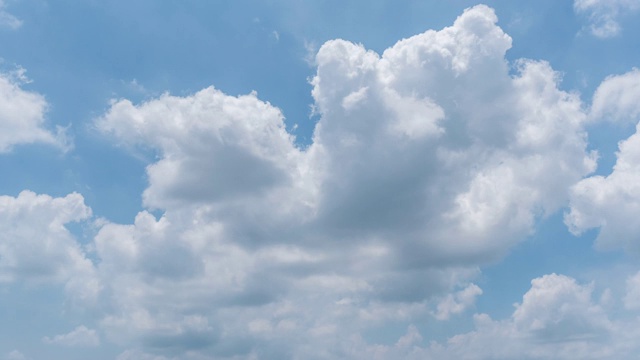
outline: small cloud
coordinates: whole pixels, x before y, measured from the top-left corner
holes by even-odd
[[[474,305],[477,297],[483,293],[481,288],[474,284],[471,284],[464,289],[454,294],[449,295],[438,304],[437,311],[434,315],[439,320],[448,320],[452,314],[459,314]]]
[[[27,359],[24,354],[17,350],[13,350],[4,357],[4,359],[9,360],[25,360]]]
[[[305,55],[304,58],[305,62],[310,66],[315,67],[316,63],[316,55],[319,49],[317,43],[313,41],[304,40]]]
[[[632,12],[640,9],[640,0],[574,0],[574,11],[579,14],[585,14],[588,18],[590,23],[589,28],[590,32],[595,36],[599,38],[609,38],[617,36],[621,32],[621,28],[618,22],[618,18],[621,13],[628,12]]]
[[[47,344],[67,346],[70,347],[94,347],[100,345],[100,340],[95,330],[82,326],[78,326],[76,329],[66,334],[57,335],[52,338],[46,337],[43,338],[43,342]]]
[[[274,41],[279,42],[280,38],[280,36],[279,32],[274,30],[273,32],[272,30],[272,37],[276,40]]]
[[[0,0],[0,26],[8,28],[13,30],[17,29],[22,26],[22,21],[4,10],[5,6],[6,6],[4,1]]]
[[[147,91],[145,87],[137,81],[138,80],[134,78],[133,80],[128,83],[128,86],[133,90],[137,92],[144,93],[148,92]]]
[[[0,153],[10,152],[14,146],[19,145],[37,143],[47,144],[55,146],[66,152],[72,149],[73,145],[65,127],[58,127],[54,132],[46,128],[46,113],[50,106],[42,94],[22,89],[23,85],[32,82],[26,75],[26,70],[18,65],[8,71],[0,71],[0,117],[2,121],[3,131],[0,135]]]

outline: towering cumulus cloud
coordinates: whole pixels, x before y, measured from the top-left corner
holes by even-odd
[[[194,356],[277,358],[348,358],[364,330],[384,325],[389,320],[406,323],[448,318],[471,308],[482,290],[472,282],[480,265],[494,261],[533,231],[536,222],[567,204],[569,187],[594,170],[595,158],[586,151],[585,114],[578,96],[557,89],[559,77],[546,62],[522,60],[510,65],[504,56],[512,41],[498,26],[493,10],[483,5],[466,10],[452,26],[405,39],[379,54],[342,39],[326,42],[316,54],[317,72],[311,82],[316,108],[320,116],[311,144],[302,150],[286,130],[280,110],[251,94],[233,98],[211,87],[184,98],[167,95],[136,105],[127,100],[116,101],[95,125],[125,146],[139,146],[154,152],[158,159],[147,166],[149,184],[142,197],[147,208],[163,212],[159,218],[144,210],[132,224],[104,224],[95,239],[101,308],[108,309],[99,323],[109,339],[131,347],[121,358],[141,358],[145,351],[183,358]],[[549,277],[534,283],[534,289],[565,284],[579,288],[578,299],[588,307],[590,292],[563,278]],[[519,325],[537,324],[526,300],[513,317]],[[397,346],[409,346],[421,337],[412,326]],[[599,318],[589,323],[596,332],[607,323]],[[581,320],[567,312],[568,324]]]

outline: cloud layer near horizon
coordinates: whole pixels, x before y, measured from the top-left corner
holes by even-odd
[[[89,247],[78,246],[64,225],[88,219],[92,214],[79,193],[57,198],[28,192],[0,198],[0,213],[10,214],[0,222],[0,281],[51,279],[64,285],[75,303],[96,313],[99,330],[107,340],[129,348],[119,359],[294,358],[452,358],[521,358],[629,356],[634,348],[629,339],[634,323],[619,322],[608,315],[606,302],[593,300],[593,286],[556,273],[536,279],[510,318],[499,322],[484,314],[475,315],[476,329],[441,344],[425,344],[415,324],[446,320],[471,309],[483,291],[474,282],[482,266],[498,260],[535,230],[536,222],[572,204],[566,222],[575,233],[602,225],[601,242],[636,243],[634,228],[614,227],[628,237],[608,238],[609,208],[619,207],[615,195],[600,201],[590,182],[606,182],[613,193],[620,192],[633,180],[634,137],[623,143],[612,176],[585,178],[595,170],[597,154],[587,151],[586,125],[603,118],[625,119],[638,115],[638,109],[620,94],[636,89],[637,70],[604,81],[588,111],[578,95],[558,89],[559,76],[546,61],[521,60],[511,64],[504,59],[512,39],[503,32],[492,9],[478,5],[465,11],[452,26],[403,39],[380,54],[345,40],[325,42],[316,55],[317,73],[311,81],[318,120],[311,145],[302,149],[285,127],[282,111],[252,94],[234,97],[211,87],[183,97],[166,94],[138,105],[124,99],[116,101],[94,125],[120,145],[153,151],[156,159],[147,165],[148,185],[142,196],[145,209],[129,225],[96,221],[97,233]],[[29,133],[41,133],[40,138],[21,141],[54,143],[52,135],[41,129],[44,99],[6,80],[5,93],[21,99],[32,112]],[[408,324],[408,333],[391,346],[366,343],[364,331],[391,323]],[[69,333],[43,339],[48,344],[95,346],[101,342],[96,331],[80,325]],[[636,275],[629,278],[623,303],[630,312],[638,309],[639,282]],[[35,269],[25,247],[41,249],[39,268]],[[604,347],[592,339],[615,338]],[[504,339],[510,339],[513,347],[502,347]]]

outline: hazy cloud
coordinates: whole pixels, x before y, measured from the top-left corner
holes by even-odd
[[[590,21],[589,29],[594,36],[601,38],[609,38],[618,35],[622,30],[618,21],[618,17],[625,12],[637,11],[640,7],[640,1],[636,0],[574,0],[574,9],[577,13],[586,15]]]
[[[78,326],[72,331],[66,334],[57,335],[51,338],[49,337],[44,337],[43,341],[48,344],[52,344],[73,347],[94,347],[100,345],[99,337],[96,331],[83,326]]]
[[[17,29],[22,26],[23,22],[19,19],[5,10],[6,6],[6,2],[4,0],[0,0],[0,26],[9,28],[13,30]]]

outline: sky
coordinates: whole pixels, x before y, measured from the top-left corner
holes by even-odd
[[[158,360],[187,359],[635,359],[640,349],[640,97],[640,0],[441,1],[431,0],[372,0],[100,1],[0,0],[0,360],[36,359]]]

